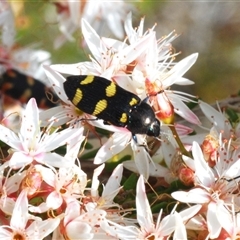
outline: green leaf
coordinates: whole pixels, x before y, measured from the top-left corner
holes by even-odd
[[[229,118],[229,120],[231,123],[235,123],[239,122],[239,117],[237,113],[232,109],[228,108],[227,107],[225,111]]]
[[[166,209],[166,208],[169,203],[170,202],[162,202],[157,204],[155,204],[151,209],[153,214],[154,213],[159,213],[161,209]]]
[[[196,98],[192,100],[196,102],[194,102],[190,101],[192,102],[187,102],[186,104],[189,108],[190,109],[192,110],[193,109],[197,106],[198,106],[198,104],[199,98]]]
[[[129,190],[136,189],[136,188],[138,177],[135,173],[132,173],[126,181],[125,181],[123,186],[124,190]]]
[[[66,153],[66,146],[60,146],[60,147],[54,150],[54,152],[62,156],[64,156]]]
[[[96,132],[102,135],[109,137],[110,133],[110,132],[104,129],[99,128],[95,127]]]
[[[90,142],[89,144],[89,141],[86,143],[83,142],[81,148],[81,150],[84,145],[84,149],[89,150],[93,148],[93,146]]]
[[[175,191],[180,191],[178,190],[184,189],[182,190],[190,189],[190,187],[184,185],[180,180],[176,180],[175,182],[174,180],[166,190],[162,191],[162,193],[171,193]]]

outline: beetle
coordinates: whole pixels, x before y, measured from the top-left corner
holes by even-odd
[[[86,75],[74,75],[72,76],[68,76],[63,84],[65,92],[70,101],[80,110],[86,113],[94,116],[98,119],[102,119],[105,124],[110,124],[119,127],[126,127],[135,137],[135,134],[144,134],[151,136],[158,137],[160,134],[160,123],[151,107],[146,101],[142,101],[138,96],[124,89],[113,82],[100,76]]]
[[[57,99],[55,95],[53,93],[45,84],[40,81],[15,69],[11,68],[12,69],[7,69],[0,77],[0,91],[7,96],[8,96],[22,103],[23,104],[27,104],[28,100],[34,97],[39,107],[40,108],[44,109],[49,108],[56,106],[55,102],[52,102]],[[50,101],[46,95],[47,92],[50,98],[51,96],[52,101]]]

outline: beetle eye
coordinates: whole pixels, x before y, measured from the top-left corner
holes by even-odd
[[[156,119],[150,126],[147,133],[148,136],[152,136],[157,137],[160,135],[160,122]]]

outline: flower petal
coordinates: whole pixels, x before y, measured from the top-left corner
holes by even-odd
[[[14,169],[18,169],[27,165],[31,163],[33,160],[34,159],[33,156],[25,154],[26,153],[20,152],[14,152],[9,162],[9,167]]]
[[[92,54],[95,58],[96,60],[100,61],[101,59],[101,55],[100,51],[101,47],[100,44],[101,40],[98,34],[97,33],[84,18],[82,18],[81,25],[82,32],[85,40]]]
[[[20,130],[20,135],[22,135],[25,142],[31,141],[27,145],[31,144],[32,140],[32,136],[35,135],[35,138],[40,133],[39,118],[39,111],[36,102],[37,101],[33,98],[31,98],[28,102],[25,110],[22,117],[22,124]]]
[[[195,165],[196,172],[195,173],[196,178],[201,182],[201,184],[205,186],[206,187],[210,187],[215,181],[214,173],[213,172],[211,168],[210,168],[205,160],[201,149],[197,142],[193,142],[192,152]]]
[[[17,134],[6,127],[0,124],[0,140],[4,142],[8,145],[14,149],[22,150],[22,144],[17,135]]]
[[[17,199],[16,202],[11,219],[10,224],[13,227],[17,229],[25,229],[28,218],[28,205],[27,192],[23,190],[22,190]]]
[[[179,62],[169,71],[168,75],[170,75],[169,77],[165,79],[164,83],[166,86],[170,86],[174,84],[182,83],[181,76],[183,76],[191,67],[196,61],[198,56],[198,53],[195,53],[185,58]]]
[[[152,161],[149,154],[148,153],[145,148],[146,147],[140,146],[133,141],[135,140],[132,140],[132,147],[134,155],[134,159],[138,173],[142,175],[143,175],[144,178],[147,179],[149,178],[149,162]]]
[[[102,193],[102,197],[108,202],[113,201],[114,198],[118,193],[121,186],[120,184],[122,177],[123,169],[123,165],[121,164],[119,164],[114,170],[107,182],[104,189]]]
[[[179,201],[189,203],[197,203],[201,204],[206,203],[210,200],[210,196],[203,190],[199,188],[195,188],[187,192],[185,191],[178,191],[171,193],[172,197]]]
[[[106,161],[123,150],[128,144],[130,139],[131,139],[132,135],[130,132],[122,133],[115,132],[108,140],[99,150],[94,159],[94,164],[100,164]]]
[[[219,235],[222,227],[218,220],[217,215],[218,213],[217,204],[213,202],[211,202],[208,204],[207,217],[207,222],[209,233],[210,238],[214,239],[218,238]]]
[[[174,107],[174,111],[179,115],[188,121],[194,124],[198,125],[202,124],[201,123],[198,117],[182,102],[177,95],[173,94],[170,92],[166,91],[169,98]]]
[[[65,83],[65,78],[59,74],[60,73],[54,71],[50,66],[44,65],[43,66],[44,70],[48,78],[51,83],[51,85],[55,91],[55,92],[62,101],[68,104],[72,103],[68,100],[68,98],[65,93],[63,85],[64,81]]]
[[[136,191],[137,191],[136,199],[137,217],[138,222],[142,228],[146,230],[146,232],[150,232],[153,230],[154,226],[153,220],[152,213],[148,200],[146,195],[144,182],[144,178],[141,174],[140,176],[137,183],[137,187]]]
[[[199,101],[199,105],[201,109],[210,122],[216,127],[219,133],[222,131],[226,132],[230,132],[231,134],[231,125],[228,120],[222,113],[218,111],[208,104],[202,101]]]
[[[105,164],[101,164],[100,166],[95,169],[93,175],[92,179],[91,194],[93,197],[97,197],[99,196],[98,193],[99,183],[100,183],[98,179],[99,175],[101,174],[105,166]]]

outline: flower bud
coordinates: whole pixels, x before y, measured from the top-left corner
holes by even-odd
[[[184,183],[184,185],[189,186],[193,185],[194,181],[194,174],[193,170],[187,167],[184,167],[180,169],[179,172],[179,176],[178,176],[180,180],[180,181]]]
[[[160,92],[157,96],[151,97],[150,98],[151,102],[153,102],[153,108],[155,112],[156,117],[164,123],[167,124],[173,124],[174,122],[174,110],[173,106],[169,100],[167,96],[163,91],[161,94]]]
[[[38,171],[36,170],[34,166],[31,166],[27,171],[26,176],[23,180],[21,186],[22,189],[27,189],[28,191],[28,196],[32,196],[38,193],[39,189],[40,190],[43,179],[42,178],[42,174]]]
[[[164,123],[167,124],[173,124],[174,122],[174,108],[164,91],[161,87],[160,82],[157,81],[153,82],[152,82],[147,78],[145,81],[146,90],[148,94],[149,98],[155,113],[156,117]]]
[[[209,135],[206,136],[201,146],[204,157],[210,167],[214,167],[216,163],[216,157],[218,146],[219,146],[218,139],[217,139],[213,136],[209,134]]]

